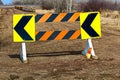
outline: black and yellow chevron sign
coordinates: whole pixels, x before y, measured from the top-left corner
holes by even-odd
[[[94,38],[100,38],[101,37],[101,33],[100,20],[100,13],[98,12],[87,12],[85,13],[80,13],[80,23],[81,35],[81,39],[85,39]]]
[[[13,38],[14,42],[31,42],[35,41],[35,16],[31,14],[17,14],[13,15]]]

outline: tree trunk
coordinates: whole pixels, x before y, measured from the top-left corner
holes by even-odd
[[[66,10],[66,0],[54,0],[54,4],[53,2],[55,11],[57,13],[64,12],[62,11]]]
[[[3,5],[2,1],[0,0],[0,5]]]

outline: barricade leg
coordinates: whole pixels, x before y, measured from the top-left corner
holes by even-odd
[[[85,55],[87,54],[89,49],[92,48],[91,54],[92,56],[92,58],[97,59],[98,58],[95,54],[94,49],[92,43],[92,39],[88,39],[86,45],[85,49],[84,50],[83,52],[82,50],[82,54]]]
[[[26,48],[26,43],[24,41],[22,44],[21,42],[21,47],[20,58],[23,63],[27,63],[27,59]]]

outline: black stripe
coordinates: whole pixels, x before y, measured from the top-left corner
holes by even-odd
[[[37,14],[35,17],[35,23],[37,23],[43,15],[44,14]]]
[[[57,37],[55,36],[59,36],[57,35],[62,31],[56,31],[52,33],[52,35],[46,40],[53,40]]]
[[[96,32],[91,26],[91,24],[94,20],[97,15],[97,13],[92,13],[90,14],[89,14],[84,22],[81,27],[87,32],[85,33],[89,33],[87,34],[92,37],[96,37],[99,36]]]
[[[46,32],[39,32],[36,36],[36,40],[38,41],[45,33]]]
[[[81,39],[81,33],[77,38],[77,39]]]
[[[15,30],[19,35],[19,37],[20,35],[22,39],[25,40],[33,40],[30,35],[25,31],[27,30],[24,30],[24,28],[28,22],[29,22],[32,17],[33,16],[23,16],[14,28]]]
[[[48,19],[46,22],[51,22],[59,15],[57,14],[52,14]]]
[[[79,17],[74,21],[80,21],[80,17]]]
[[[75,13],[69,13],[60,21],[63,22],[68,21],[73,15]]]
[[[72,30],[68,32],[63,38],[64,39],[68,39],[74,34],[75,30]]]

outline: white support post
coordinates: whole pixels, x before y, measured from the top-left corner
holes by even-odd
[[[86,55],[86,54],[91,47],[92,49],[91,54],[94,58],[96,56],[94,50],[92,43],[92,39],[88,39],[86,45],[85,49],[84,50],[83,52],[82,50],[82,54],[85,55]]]
[[[26,45],[24,41],[23,43],[22,41],[21,46],[20,59],[21,59],[23,63],[27,63],[27,58],[26,49]]]

